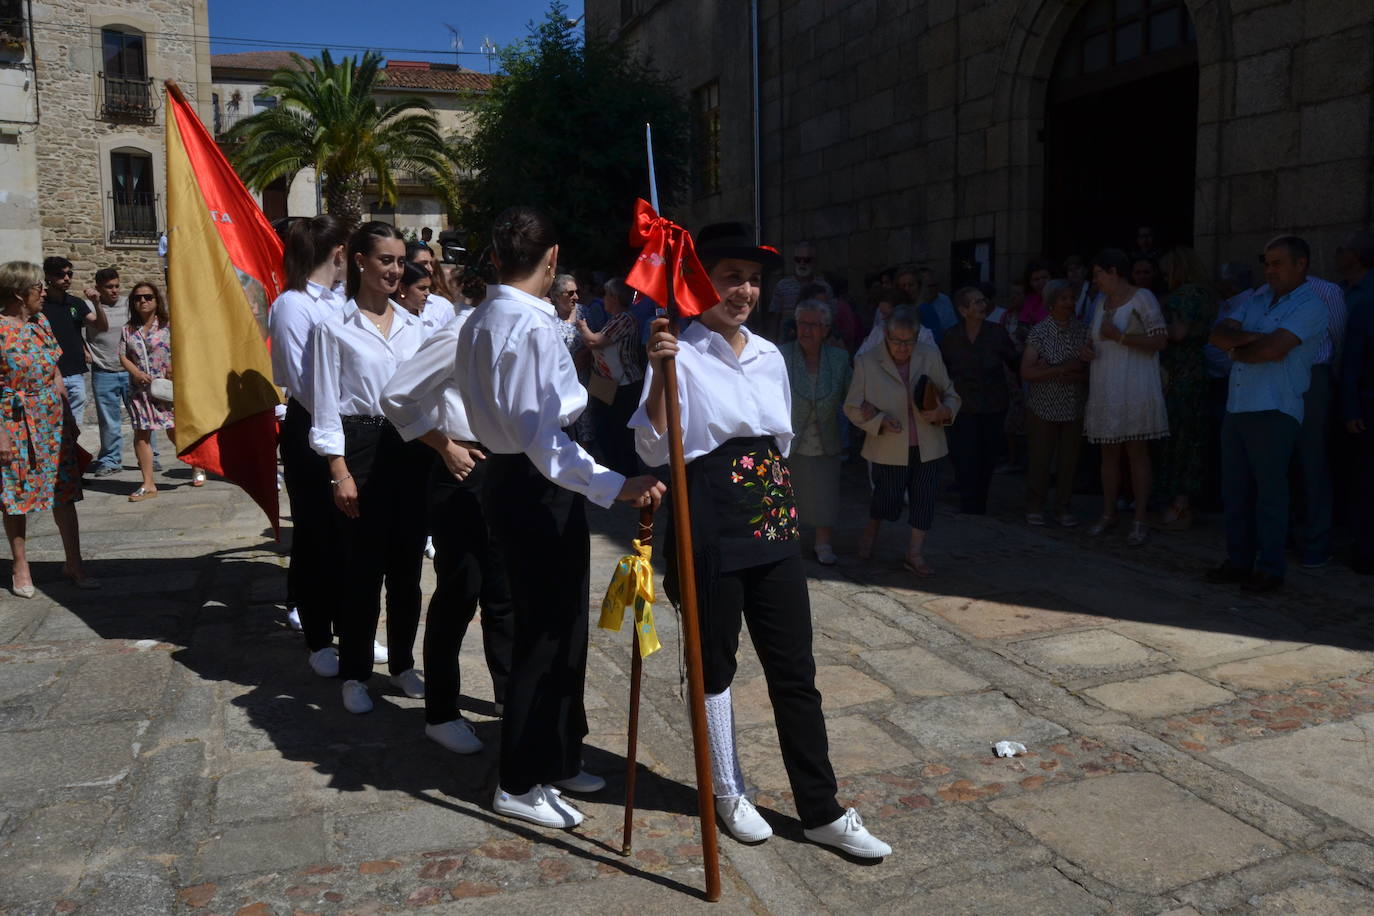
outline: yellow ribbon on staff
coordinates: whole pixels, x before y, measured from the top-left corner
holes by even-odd
[[[636,539],[632,543],[636,553],[622,557],[618,563],[602,603],[598,627],[616,632],[622,628],[625,612],[633,608],[641,658],[645,658],[662,647],[655,630],[652,608],[654,600],[653,572],[651,562],[652,548]]]

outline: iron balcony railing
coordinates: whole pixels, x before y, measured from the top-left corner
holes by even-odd
[[[135,120],[151,120],[154,116],[154,97],[151,78],[129,78],[114,76],[102,73],[100,79],[102,94],[100,105],[102,116],[109,118]]]
[[[111,191],[108,196],[111,212],[109,244],[156,244],[160,235],[157,216],[158,197],[154,194],[145,192],[125,192]]]

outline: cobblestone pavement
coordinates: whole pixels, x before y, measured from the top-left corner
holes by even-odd
[[[1256,599],[1202,583],[1199,573],[1216,560],[1217,520],[1132,551],[1119,534],[1095,543],[1079,531],[1029,529],[1019,522],[1019,478],[998,478],[994,517],[964,519],[941,507],[927,556],[941,574],[918,582],[899,568],[904,534],[889,529],[870,565],[851,558],[864,510],[859,471],[845,477],[851,516],[838,533],[839,567],[811,565],[816,651],[840,793],[896,851],[885,863],[861,865],[803,841],[782,770],[764,686],[751,648],[744,648],[736,691],[745,771],[778,835],[759,847],[721,838],[724,893],[714,912],[1034,913],[1374,913],[1374,652],[1369,583],[1340,568],[1291,575],[1286,595]],[[60,548],[49,518],[34,524],[35,600],[0,596],[0,914],[355,914],[393,912],[635,912],[704,909],[687,718],[678,697],[677,628],[670,610],[658,610],[666,651],[647,660],[634,854],[619,855],[630,635],[594,630],[586,690],[591,726],[586,763],[611,785],[581,806],[591,815],[581,829],[563,834],[527,828],[489,813],[499,735],[475,630],[464,650],[466,706],[489,750],[472,759],[452,756],[422,736],[422,706],[375,681],[376,712],[356,718],[341,710],[337,683],[312,676],[300,638],[285,626],[284,557],[249,500],[222,481],[194,490],[180,468],[159,500],[129,505],[134,472],[92,482],[80,511],[87,552],[104,590],[83,593],[60,581]],[[594,603],[633,530],[633,513],[593,511]],[[999,760],[990,749],[999,738],[1025,742],[1026,756]]]

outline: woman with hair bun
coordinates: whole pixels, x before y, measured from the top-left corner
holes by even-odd
[[[649,475],[629,478],[597,464],[566,432],[587,409],[587,396],[560,333],[555,307],[544,298],[552,285],[559,251],[557,235],[548,217],[531,207],[513,207],[499,215],[492,233],[492,260],[502,284],[462,325],[457,345],[457,379],[473,436],[487,454],[483,498],[486,515],[508,573],[514,607],[514,631],[510,672],[505,701],[499,781],[492,806],[499,813],[555,829],[576,826],[584,817],[559,791],[594,792],[604,787],[604,780],[581,769],[581,750],[587,727],[583,696],[588,639],[590,541],[585,514],[586,499],[606,508],[619,499],[639,507],[656,507],[665,487]]]
[[[268,321],[274,382],[283,389],[287,402],[279,436],[283,478],[291,507],[292,529],[287,590],[303,631],[311,670],[323,677],[337,677],[339,666],[338,652],[333,643],[338,597],[333,588],[334,538],[334,511],[327,462],[309,446],[311,419],[309,368],[309,339],[314,326],[343,307],[343,297],[335,292],[344,276],[344,251],[349,236],[342,221],[328,214],[308,219],[296,218],[284,230],[284,266],[286,289],[269,308]]]
[[[363,223],[349,238],[345,259],[347,303],[316,326],[312,338],[310,446],[327,461],[339,545],[331,574],[339,578],[339,673],[345,710],[359,715],[374,708],[366,684],[372,673],[374,643],[385,585],[391,682],[412,699],[424,697],[424,684],[412,655],[421,609],[420,577],[425,537],[424,493],[432,454],[421,442],[406,443],[385,417],[380,402],[383,389],[400,364],[415,353],[424,338],[419,320],[391,301],[403,272],[404,244],[395,228],[382,222]]]

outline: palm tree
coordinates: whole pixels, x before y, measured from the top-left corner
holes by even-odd
[[[279,178],[289,179],[302,169],[313,166],[320,177],[326,208],[352,227],[362,219],[364,183],[375,181],[381,203],[395,204],[397,194],[397,173],[405,170],[430,183],[451,211],[458,201],[454,165],[430,102],[414,95],[378,102],[373,94],[380,81],[380,55],[369,51],[358,61],[348,56],[335,63],[327,49],[315,60],[292,54],[294,66],[274,72],[264,90],[278,99],[279,105],[241,120],[227,135],[232,162],[246,185],[258,192]]]

